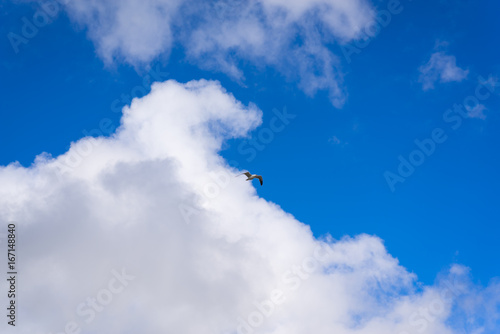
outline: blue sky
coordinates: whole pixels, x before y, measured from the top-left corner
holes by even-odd
[[[335,68],[343,73],[340,84],[345,93],[345,102],[341,106],[333,104],[327,88],[310,93],[301,85],[293,67],[285,68],[233,55],[243,77],[236,78],[213,66],[190,56],[181,42],[174,41],[170,49],[157,53],[148,61],[130,62],[122,53],[109,62],[96,45],[96,38],[85,24],[62,12],[15,52],[7,36],[10,31],[20,35],[24,17],[31,18],[40,7],[37,3],[1,1],[0,6],[0,84],[2,121],[0,125],[0,164],[5,165],[15,161],[26,167],[31,165],[37,155],[45,151],[55,157],[67,151],[71,142],[84,137],[84,132],[99,128],[102,119],[109,119],[113,128],[119,127],[123,94],[141,97],[150,90],[152,70],[156,81],[172,79],[182,83],[200,79],[218,80],[227,91],[244,104],[253,103],[263,111],[263,125],[252,132],[253,139],[259,140],[259,131],[269,127],[276,115],[273,109],[296,116],[250,160],[242,151],[245,139],[237,138],[227,141],[221,154],[225,159],[236,161],[239,168],[263,174],[264,187],[256,186],[259,195],[310,226],[315,236],[330,234],[336,239],[365,233],[380,237],[391,254],[424,284],[433,284],[437,274],[456,263],[470,267],[475,282],[485,285],[500,273],[497,263],[500,256],[498,244],[500,209],[499,147],[500,141],[499,93],[500,53],[498,42],[500,2],[451,1],[401,1],[402,11],[391,16],[390,23],[359,47],[360,39],[354,39],[343,44],[336,38],[325,39],[324,47],[337,58]],[[401,183],[396,183],[393,192],[384,175],[388,171],[397,173],[400,155],[406,159],[417,149],[415,141],[431,138],[434,129],[442,129],[447,139],[435,145],[435,151]],[[448,109],[474,95],[480,76],[489,82],[485,84],[494,91],[482,101],[474,116],[463,118],[457,130],[442,118]],[[347,46],[356,47],[359,52],[346,59],[341,51]],[[387,1],[371,1],[370,5],[377,11],[387,9]],[[324,38],[324,27],[320,23],[315,29]],[[306,43],[298,36],[294,43]]]

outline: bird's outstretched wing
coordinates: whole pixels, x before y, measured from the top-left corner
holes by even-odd
[[[247,175],[245,176],[250,177],[252,174],[249,172],[245,172],[236,176]]]
[[[263,180],[262,176],[257,176],[258,180],[259,179],[261,186],[263,185]]]

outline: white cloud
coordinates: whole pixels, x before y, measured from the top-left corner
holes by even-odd
[[[334,144],[337,145],[341,144],[341,143],[340,139],[336,136],[335,135],[329,139],[329,143],[330,142]]]
[[[147,0],[143,1],[131,0],[110,0],[106,1],[92,0],[86,1],[66,1],[66,8],[71,18],[88,30],[89,37],[94,41],[98,54],[108,63],[116,59],[122,60],[134,64],[150,62],[154,57],[163,52],[169,53],[173,43],[173,37],[171,23],[183,1],[179,0]]]
[[[432,54],[428,62],[419,68],[420,73],[419,82],[421,82],[423,90],[433,89],[436,82],[444,83],[449,82],[459,82],[465,79],[470,71],[461,68],[456,65],[456,60],[455,56],[449,55],[441,51],[439,51]]]
[[[462,333],[446,320],[463,311],[476,323],[467,322],[467,328],[492,330],[498,317],[498,284],[493,283],[485,289],[472,285],[464,268],[455,266],[433,286],[417,288],[415,275],[407,271],[387,252],[380,238],[365,235],[339,240],[316,240],[308,227],[274,204],[259,197],[251,184],[234,177],[236,173],[218,154],[224,139],[244,136],[261,124],[261,113],[254,105],[244,106],[215,82],[193,81],[186,84],[168,81],[152,85],[152,93],[125,108],[121,126],[112,137],[95,140],[84,138],[72,144],[69,151],[55,159],[43,154],[29,169],[13,164],[0,168],[0,217],[2,221],[17,220],[19,239],[19,323],[11,333],[59,333],[72,326],[80,326],[82,333],[274,333],[407,334],[420,333],[433,334]],[[0,290],[7,291],[6,281],[2,280]],[[453,300],[468,300],[466,307]],[[482,313],[478,307],[485,307],[489,313]],[[279,301],[283,303],[270,304],[269,300]],[[72,168],[62,168],[70,162]]]
[[[221,0],[214,2],[173,0],[116,0],[102,1],[72,0],[66,6],[71,18],[87,28],[90,37],[96,45],[98,54],[108,62],[118,59],[137,65],[146,64],[158,57],[169,53],[176,44],[184,47],[187,58],[203,68],[224,72],[235,80],[244,81],[244,74],[239,66],[241,62],[250,63],[261,69],[268,67],[275,69],[291,80],[297,80],[301,89],[311,96],[319,90],[327,90],[334,106],[341,107],[346,100],[339,58],[328,49],[327,44],[336,41],[345,42],[362,37],[362,30],[372,22],[374,14],[373,8],[368,0],[327,0],[293,1],[276,0],[268,1],[229,1]]]
[[[472,107],[467,105],[466,104],[466,108],[468,112],[468,116],[471,118],[478,118],[483,120],[486,119],[486,115],[484,113],[485,110],[487,110],[486,106],[479,103]]]
[[[343,148],[350,143],[347,142],[347,141],[339,139],[338,137],[334,135],[333,137],[329,138],[329,140],[328,141],[333,145]]]

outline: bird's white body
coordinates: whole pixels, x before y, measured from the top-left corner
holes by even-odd
[[[245,175],[247,176],[247,180],[245,181],[250,181],[254,179],[259,179],[261,186],[263,185],[263,179],[261,175],[254,174],[248,173],[250,172],[246,172],[239,175]]]
[[[252,180],[259,177],[258,175],[254,174],[253,174],[247,178],[247,182],[249,180]]]

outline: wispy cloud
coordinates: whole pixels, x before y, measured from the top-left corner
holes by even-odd
[[[466,108],[468,112],[468,116],[471,118],[478,118],[483,120],[486,119],[486,115],[485,115],[484,111],[487,110],[486,106],[482,104],[478,104],[473,107],[467,106],[466,107]]]
[[[340,139],[336,136],[334,136],[330,138],[329,141],[330,142],[337,145],[341,143]]]
[[[419,68],[420,75],[419,80],[422,84],[423,91],[424,90],[434,89],[436,82],[444,83],[449,82],[459,82],[463,80],[467,77],[469,70],[461,68],[457,66],[455,56],[449,55],[442,51],[439,51],[432,54],[428,62]]]
[[[349,143],[340,139],[335,135],[330,138],[329,139],[328,141],[332,144],[336,146],[344,147],[345,146]]]
[[[99,1],[75,0],[67,3],[66,8],[71,18],[87,28],[89,36],[95,43],[99,54],[106,62],[123,61],[139,66],[150,62],[158,57],[168,55],[174,45],[182,45],[188,59],[202,68],[222,72],[239,81],[243,81],[245,76],[240,65],[243,61],[262,69],[271,67],[289,79],[298,81],[301,89],[309,96],[320,90],[328,91],[332,104],[340,108],[344,103],[347,95],[343,87],[343,77],[339,58],[326,46],[334,40],[344,43],[361,37],[363,29],[374,20],[374,9],[368,0],[270,1],[229,1],[221,0],[213,2],[199,1],[189,2],[182,0],[149,0]]]

